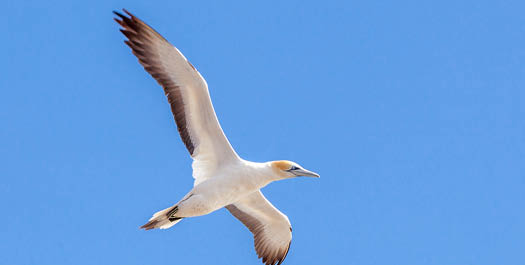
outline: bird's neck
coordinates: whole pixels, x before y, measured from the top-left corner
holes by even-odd
[[[264,163],[252,162],[247,161],[250,168],[251,168],[250,177],[257,181],[257,182],[261,183],[262,187],[263,187],[274,181],[285,179],[281,176],[279,176],[271,166],[269,162]]]

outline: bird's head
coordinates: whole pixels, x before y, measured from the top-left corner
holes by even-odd
[[[315,177],[319,178],[320,177],[317,173],[307,170],[303,168],[298,164],[294,162],[283,160],[279,161],[274,161],[270,162],[272,168],[274,172],[278,175],[283,178],[289,178],[302,176],[309,177]]]

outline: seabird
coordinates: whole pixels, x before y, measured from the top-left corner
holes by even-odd
[[[147,230],[156,228],[168,229],[185,218],[204,215],[225,207],[253,233],[255,248],[259,258],[267,265],[281,264],[287,255],[291,243],[292,229],[288,217],[278,210],[265,198],[260,189],[274,181],[302,176],[319,177],[318,174],[305,169],[296,163],[284,160],[261,163],[247,161],[239,157],[230,144],[219,123],[212,105],[206,81],[182,53],[148,25],[124,9],[127,16],[114,10],[115,20],[122,26],[120,30],[127,38],[126,43],[143,66],[163,88],[169,102],[180,135],[193,160],[192,164],[194,181],[194,187],[178,202],[169,208],[156,212],[150,220],[140,228]]]

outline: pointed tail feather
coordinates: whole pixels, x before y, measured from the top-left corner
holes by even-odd
[[[155,213],[151,219],[150,217],[149,222],[148,222],[139,228],[149,230],[156,228],[163,229],[167,229],[184,219],[180,217],[176,217],[175,214],[178,210],[178,206],[173,206]]]

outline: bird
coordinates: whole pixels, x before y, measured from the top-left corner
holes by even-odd
[[[114,10],[114,20],[121,26],[120,31],[128,38],[124,42],[129,46],[141,65],[162,87],[170,105],[179,134],[192,159],[194,186],[185,196],[172,206],[157,212],[141,228],[147,230],[156,228],[163,229],[169,228],[186,218],[205,215],[224,207],[253,233],[254,245],[257,254],[264,264],[269,265],[281,264],[287,256],[292,238],[292,229],[288,217],[271,204],[259,190],[272,182],[302,176],[319,178],[319,174],[305,169],[297,163],[286,160],[278,160],[261,163],[244,160],[234,150],[225,135],[219,123],[211,101],[206,81],[197,70],[180,51],[152,28],[124,8],[123,13]]]

